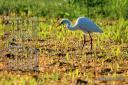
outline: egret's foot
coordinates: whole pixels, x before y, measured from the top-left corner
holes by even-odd
[[[86,52],[86,55],[92,55],[93,52],[92,51],[90,52]]]
[[[90,42],[90,40],[86,40],[88,41],[84,41],[86,42]]]

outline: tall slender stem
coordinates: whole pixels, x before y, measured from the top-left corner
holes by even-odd
[[[86,40],[85,36],[86,38],[85,33],[83,36],[84,40],[83,38],[83,43],[81,51],[81,56],[82,54],[82,53]]]
[[[92,50],[92,38],[90,33],[88,31],[91,41],[90,45],[91,43],[91,52]]]

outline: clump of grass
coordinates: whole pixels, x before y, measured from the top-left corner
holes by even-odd
[[[104,32],[102,36],[100,37],[103,37],[104,35],[104,39],[106,37],[113,40],[118,43],[127,43],[128,41],[128,21],[122,18],[120,18],[117,22],[117,23],[111,26],[109,26],[109,25],[104,28]]]
[[[74,18],[80,16],[84,16],[96,18],[107,17],[117,19],[121,18],[119,17],[127,18],[128,12],[127,13],[128,8],[127,7],[128,1],[126,0],[122,1],[118,1],[112,0],[113,1],[101,0],[92,0],[94,1],[88,0],[81,1],[77,0],[64,0],[56,1],[58,0],[50,1],[50,2],[46,0],[40,0],[36,1],[30,0],[25,1],[15,0],[9,1],[11,0],[1,0],[0,3],[0,14],[3,14],[7,12],[14,12],[19,14],[20,15],[25,14],[31,16],[41,16],[60,17],[65,17]]]

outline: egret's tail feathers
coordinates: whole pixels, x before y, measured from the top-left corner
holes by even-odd
[[[100,33],[103,33],[103,31],[101,30],[97,31]]]
[[[94,31],[96,32],[103,33],[103,31],[99,28]]]

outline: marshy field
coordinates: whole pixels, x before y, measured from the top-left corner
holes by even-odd
[[[0,0],[0,85],[128,85],[128,24],[128,0],[67,0],[54,0],[50,1],[46,0],[39,0],[35,1],[31,0]],[[81,52],[81,50],[83,43],[83,32],[79,30],[73,31],[68,30],[64,25],[57,27],[57,26],[63,18],[70,19],[74,25],[77,18],[82,16],[87,17],[97,24],[103,31],[103,33],[91,33],[93,41],[93,48],[94,49],[90,50],[90,39],[88,34],[86,34],[86,39],[88,41]]]

